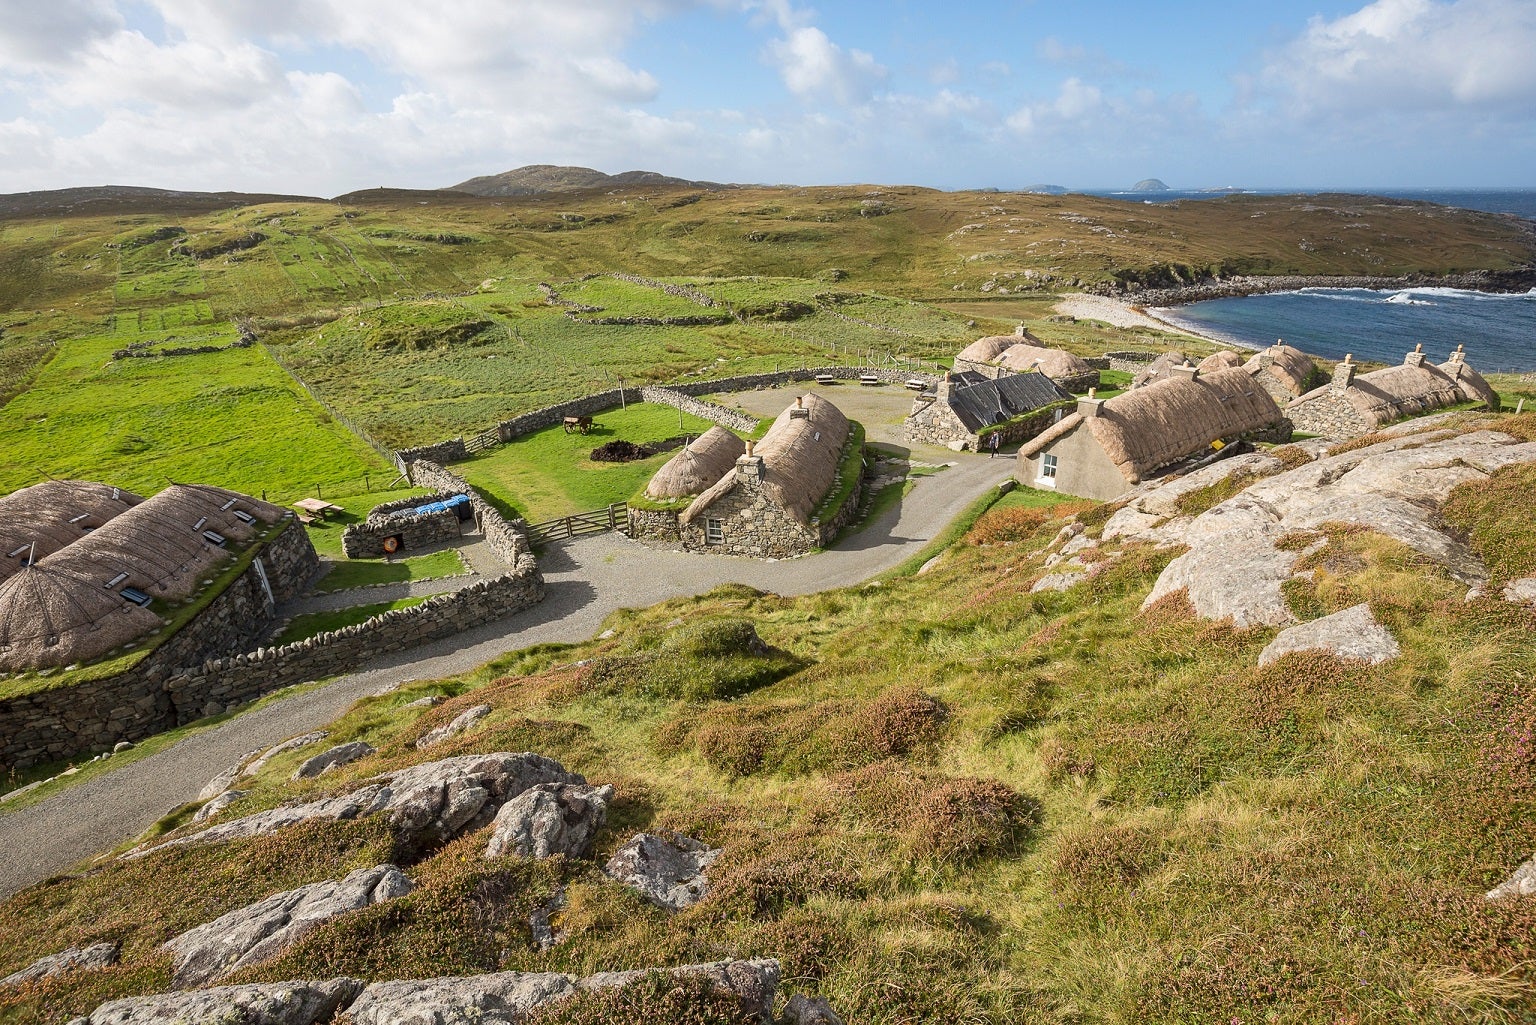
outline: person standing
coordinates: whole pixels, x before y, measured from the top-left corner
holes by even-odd
[[[997,454],[1000,444],[1000,432],[994,432],[988,437],[989,454],[989,458],[995,458]]]

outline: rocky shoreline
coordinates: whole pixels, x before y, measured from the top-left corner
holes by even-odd
[[[1138,307],[1169,307],[1218,298],[1239,297],[1297,290],[1303,288],[1347,288],[1398,289],[1412,287],[1444,287],[1496,293],[1524,292],[1536,287],[1536,266],[1507,271],[1480,271],[1442,276],[1415,274],[1399,276],[1239,276],[1209,280],[1172,287],[1143,287],[1134,282],[1126,286],[1104,285],[1092,290],[1097,294],[1131,303]]]

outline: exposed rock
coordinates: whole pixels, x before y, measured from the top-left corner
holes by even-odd
[[[374,753],[375,749],[365,742],[355,741],[333,747],[307,760],[298,767],[292,778],[296,780],[316,777],[330,770],[357,760]]]
[[[1357,523],[1400,541],[1474,589],[1486,580],[1486,568],[1459,539],[1441,531],[1438,512],[1453,489],[1463,482],[1482,479],[1508,464],[1536,461],[1536,444],[1486,430],[1458,436],[1450,430],[1398,436],[1368,447],[1325,458],[1261,480],[1194,519],[1178,519],[1153,527],[1141,527],[1125,517],[1117,527],[1126,536],[1188,545],[1190,550],[1169,563],[1145,604],[1184,588],[1198,614],[1210,619],[1232,617],[1237,626],[1295,623],[1280,587],[1290,578],[1301,553],[1276,549],[1277,540],[1297,530],[1314,530],[1332,522]],[[1151,498],[1150,491],[1138,505],[1144,513]]]
[[[556,761],[533,753],[495,753],[448,758],[388,773],[348,794],[260,812],[154,846],[134,849],[124,857],[137,858],[167,846],[214,842],[268,834],[288,826],[311,820],[347,820],[384,812],[409,847],[428,846],[489,823],[503,803],[539,783],[586,783],[582,776],[568,772]]]
[[[640,833],[617,851],[604,867],[604,872],[611,878],[633,888],[657,905],[672,910],[680,910],[701,900],[708,893],[708,880],[704,873],[722,852],[689,837],[674,834],[668,839],[651,833]]]
[[[810,998],[797,994],[788,1001],[780,1018],[781,1025],[844,1025],[843,1021],[823,998]]]
[[[1502,593],[1505,600],[1523,604],[1536,605],[1536,577],[1530,577],[1510,581]]]
[[[407,708],[425,707],[427,708],[434,707],[446,700],[440,695],[430,695],[408,702],[400,707]]]
[[[1046,591],[1064,591],[1089,578],[1089,573],[1079,570],[1067,570],[1049,574],[1043,577],[1031,587],[1031,593],[1038,593]]]
[[[1259,665],[1266,665],[1289,653],[1312,650],[1328,651],[1341,658],[1377,664],[1393,659],[1400,654],[1400,648],[1393,635],[1376,621],[1368,604],[1363,603],[1337,613],[1283,630],[1259,655]]]
[[[119,946],[115,943],[106,942],[82,948],[72,948],[41,958],[30,965],[0,980],[0,986],[35,981],[64,973],[108,967],[117,964],[119,956]]]
[[[607,807],[614,797],[614,787],[551,783],[533,786],[502,806],[494,821],[494,829],[485,854],[486,859],[510,853],[524,858],[544,858],[559,854],[574,858],[586,855],[605,820]]]
[[[240,776],[244,762],[258,752],[252,751],[241,762],[231,766],[212,778],[202,789],[198,795],[198,800],[208,800],[228,790]]]
[[[1486,901],[1499,901],[1536,895],[1536,857],[1521,864],[1509,878],[1486,894]]]
[[[227,987],[120,999],[103,1004],[89,1016],[73,1020],[69,1025],[317,1025],[328,1021],[363,989],[363,983],[354,979],[340,978],[320,981],[296,981]]]
[[[133,742],[124,740],[116,743],[112,749],[112,754],[120,754],[132,749],[135,746]]]
[[[226,790],[210,800],[196,811],[192,818],[192,823],[201,823],[220,814],[236,801],[248,795],[247,790]]]
[[[322,923],[346,912],[402,896],[414,890],[414,884],[394,865],[384,865],[355,871],[340,880],[324,881],[275,894],[176,936],[162,946],[174,954],[173,984],[180,988],[196,986],[221,978],[237,970],[275,957]]]
[[[492,710],[491,706],[483,704],[474,706],[461,713],[448,723],[431,730],[416,741],[416,747],[421,750],[430,748],[468,729],[490,714]]]
[[[645,978],[646,971],[624,971],[579,978],[561,973],[531,973],[509,972],[478,976],[379,982],[368,986],[347,1011],[354,1025],[514,1025],[533,1009],[585,993],[621,987]],[[696,965],[663,970],[673,977],[704,975],[757,1010],[765,1023],[771,1021],[771,1008],[781,974],[777,960],[754,960]]]
[[[328,731],[320,730],[292,738],[269,749],[243,767],[242,774],[248,776],[257,774],[271,759],[283,754],[317,742],[329,736]]]

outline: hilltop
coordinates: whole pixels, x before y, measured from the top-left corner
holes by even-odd
[[[735,188],[736,186],[704,181],[691,181],[650,171],[629,171],[611,175],[587,167],[547,165],[527,165],[501,174],[475,177],[448,188],[452,190],[484,196],[524,196],[594,189],[617,189],[635,187],[681,186],[693,188],[720,189]]]

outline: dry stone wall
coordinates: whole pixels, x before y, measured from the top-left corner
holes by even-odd
[[[1352,438],[1375,430],[1376,423],[1359,413],[1343,393],[1329,390],[1310,398],[1285,407],[1285,413],[1298,431],[1335,439]]]
[[[431,488],[437,491],[467,495],[486,544],[494,554],[509,566],[516,566],[521,558],[531,552],[525,531],[525,523],[521,520],[509,521],[462,478],[434,462],[421,460],[410,465],[412,484]]]
[[[655,386],[641,388],[641,395],[645,402],[667,405],[734,430],[749,433],[756,430],[759,424],[757,419],[708,401],[696,398],[686,393],[675,389]]]
[[[402,516],[392,514],[448,498],[449,494],[439,493],[401,500],[375,507],[363,523],[346,526],[342,535],[343,553],[349,558],[376,558],[391,554],[384,549],[385,540],[392,537],[399,540],[398,553],[409,553],[458,539],[461,535],[461,526],[457,514],[451,509],[426,514]]]

